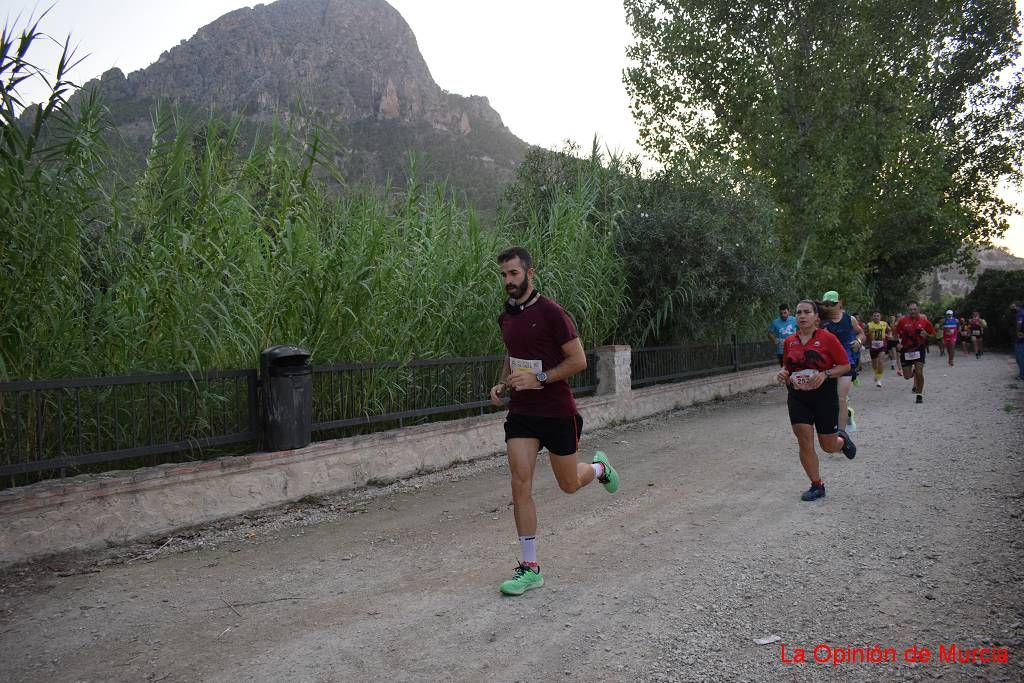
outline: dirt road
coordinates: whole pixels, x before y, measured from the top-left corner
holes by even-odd
[[[0,678],[10,681],[757,680],[851,679],[1024,680],[1024,445],[1024,383],[1015,383],[1009,355],[963,358],[951,370],[934,353],[929,359],[925,404],[915,406],[908,384],[888,371],[882,390],[866,381],[851,394],[858,415],[857,460],[827,455],[822,462],[828,497],[811,504],[798,501],[807,484],[799,465],[780,387],[585,436],[584,449],[604,449],[621,470],[624,486],[613,496],[594,485],[572,496],[559,492],[545,462],[538,468],[539,558],[548,584],[519,598],[501,597],[496,586],[511,574],[517,554],[505,463],[493,458],[383,488],[348,492],[89,557],[63,558],[0,574]],[[1007,663],[942,663],[939,645],[1007,650]],[[897,652],[897,662],[830,663],[836,657],[867,657],[874,645]],[[915,645],[932,650],[932,662],[906,663],[903,651]],[[829,647],[829,664],[813,661],[817,645]],[[782,641],[760,646],[754,640],[773,635]]]

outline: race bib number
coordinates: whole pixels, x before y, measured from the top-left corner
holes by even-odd
[[[981,336],[982,333],[981,330],[972,330],[972,336]]]
[[[509,357],[510,367],[513,372],[531,372],[535,374],[542,372],[542,360],[529,360]]]
[[[911,351],[904,354],[904,359],[908,361],[916,360],[921,358],[921,351]]]
[[[818,371],[813,369],[807,369],[799,371],[792,374],[792,384],[801,386],[809,383],[818,373]]]
[[[880,349],[884,348],[885,344],[885,340],[876,340],[871,342],[871,349]]]

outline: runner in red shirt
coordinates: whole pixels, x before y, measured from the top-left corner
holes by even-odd
[[[923,403],[925,350],[927,335],[934,336],[935,332],[933,325],[927,318],[919,314],[919,306],[917,302],[909,302],[908,307],[908,313],[902,317],[896,324],[895,330],[899,340],[901,367],[897,372],[906,379],[914,379],[913,390],[916,395],[916,403]]]
[[[530,255],[525,248],[513,247],[501,253],[497,259],[509,298],[498,321],[507,351],[502,381],[491,388],[491,403],[501,406],[501,396],[508,388],[513,391],[504,425],[511,478],[514,514],[522,556],[512,579],[501,583],[499,590],[506,595],[518,595],[543,585],[536,554],[537,517],[532,492],[534,471],[540,449],[546,447],[550,455],[549,462],[561,490],[571,494],[597,478],[611,494],[619,487],[619,476],[603,452],[596,452],[592,463],[578,463],[577,452],[582,423],[567,379],[587,367],[586,355],[573,321],[556,302],[540,295],[533,285],[535,273]]]
[[[796,306],[797,332],[786,339],[784,344],[783,367],[776,376],[779,382],[787,385],[789,415],[793,431],[798,441],[800,461],[812,485],[800,498],[804,501],[813,501],[825,496],[825,488],[820,478],[819,462],[814,443],[814,432],[817,431],[819,445],[828,453],[843,452],[849,460],[856,456],[856,447],[847,433],[839,428],[839,404],[837,379],[850,370],[850,362],[846,351],[836,336],[826,330],[817,328],[819,317],[818,303],[804,299]]]
[[[974,311],[967,323],[970,332],[973,349],[977,360],[983,355],[983,340],[984,334],[987,328],[987,322],[983,319],[978,311]]]

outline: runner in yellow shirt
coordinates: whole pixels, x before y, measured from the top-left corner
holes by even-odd
[[[884,370],[884,358],[886,354],[887,344],[890,334],[890,325],[882,319],[881,311],[875,310],[872,314],[871,320],[867,324],[867,338],[876,387],[882,387],[882,377]]]

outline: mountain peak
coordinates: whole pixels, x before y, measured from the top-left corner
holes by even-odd
[[[173,97],[225,107],[256,111],[300,104],[307,109],[328,112],[342,118],[362,118],[368,116],[408,120],[433,115],[445,98],[432,78],[411,30],[399,13],[383,0],[280,0],[275,3],[234,10],[200,29],[192,38],[163,53],[153,65],[126,77],[133,95],[144,97]]]
[[[465,97],[442,90],[433,79],[412,31],[399,12],[383,0],[279,0],[270,4],[235,10],[199,29],[193,37],[164,52],[153,65],[126,75],[114,68],[87,85],[100,87],[119,127],[144,145],[149,106],[163,98],[207,109],[241,112],[255,122],[298,108],[307,120],[337,133],[347,146],[342,161],[348,176],[373,181],[403,177],[410,150],[424,153],[435,178],[448,177],[486,209],[493,209],[502,186],[511,179],[528,146],[506,128],[486,97]]]

